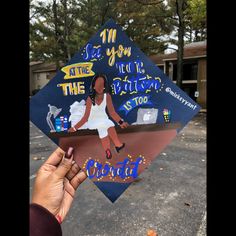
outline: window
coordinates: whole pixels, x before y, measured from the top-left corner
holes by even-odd
[[[49,80],[50,80],[50,73],[46,73],[46,79]]]
[[[187,62],[186,61],[183,65],[183,82],[187,81],[197,83],[197,77],[198,69],[198,65],[196,61],[193,62],[191,61]],[[176,62],[173,66],[173,81],[176,81],[177,77],[177,66]]]
[[[164,65],[158,65],[160,66],[156,65],[164,72]]]

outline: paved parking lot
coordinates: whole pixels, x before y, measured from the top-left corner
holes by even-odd
[[[206,225],[206,117],[205,113],[199,113],[177,136],[174,140],[153,162],[123,194],[113,205],[94,184],[88,179],[82,184],[78,190],[72,207],[66,219],[62,225],[63,232],[63,236],[80,236],[91,235],[107,236],[113,235],[146,236],[149,229],[155,230],[159,236],[201,236],[206,235],[205,231]],[[57,146],[30,122],[30,196],[35,178],[35,174],[44,161]]]

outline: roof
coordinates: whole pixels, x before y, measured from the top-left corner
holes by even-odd
[[[206,57],[207,52],[206,51],[206,41],[199,41],[201,42],[196,42],[184,45],[184,54],[183,58],[186,59],[197,58]],[[177,52],[173,52],[175,53],[165,54],[159,54],[150,56],[150,59],[156,64],[164,64],[164,60],[165,61],[177,60]]]
[[[38,64],[42,64],[44,62],[40,61],[32,61],[31,63],[30,61],[30,66],[37,65]]]
[[[57,70],[56,68],[56,64],[54,63],[47,63],[46,62],[42,63],[34,64],[34,69],[33,67],[32,72],[36,73],[43,72],[55,71]],[[61,68],[63,66],[65,65],[62,63],[60,63]],[[31,63],[30,66],[32,66]]]
[[[167,54],[155,54],[157,55],[152,55],[148,57],[154,62],[154,63],[158,65],[162,65],[163,64],[164,66],[164,62],[163,59],[165,59],[166,55]]]
[[[206,47],[206,40],[204,41],[202,41],[190,43],[185,45],[184,48],[191,48],[202,47]]]
[[[46,72],[55,72],[56,70],[56,68],[50,68],[52,69],[48,68],[46,68],[44,69],[34,70],[33,73],[37,73]]]
[[[55,70],[54,71],[56,70],[56,65],[54,64],[44,64],[42,65],[38,66],[40,67],[34,68],[36,69],[32,72],[40,72],[51,71]]]

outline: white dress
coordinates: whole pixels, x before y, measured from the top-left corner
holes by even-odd
[[[88,119],[87,124],[89,129],[97,129],[98,131],[99,136],[101,139],[107,136],[108,134],[108,128],[116,126],[114,124],[109,118],[106,112],[106,93],[104,93],[104,95],[102,103],[99,105],[96,104],[91,106],[90,114]]]

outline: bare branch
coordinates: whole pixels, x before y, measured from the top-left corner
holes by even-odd
[[[176,51],[177,53],[178,49],[177,48],[173,48],[168,46],[167,49],[171,49]]]
[[[142,0],[134,0],[137,2],[143,5],[153,5],[162,4],[160,3],[164,2],[164,0],[160,0],[151,2]]]
[[[30,20],[34,18],[37,14],[41,13],[41,9],[37,8],[39,9],[35,10],[29,18]]]
[[[102,25],[101,23],[102,26],[105,22],[104,23],[105,19],[105,18],[109,9],[110,5],[110,1],[109,0],[105,3],[107,3],[106,7],[103,13],[102,14],[102,23],[101,21]]]
[[[178,19],[180,19],[179,8],[178,0],[175,1],[176,7],[176,13],[178,17]]]

